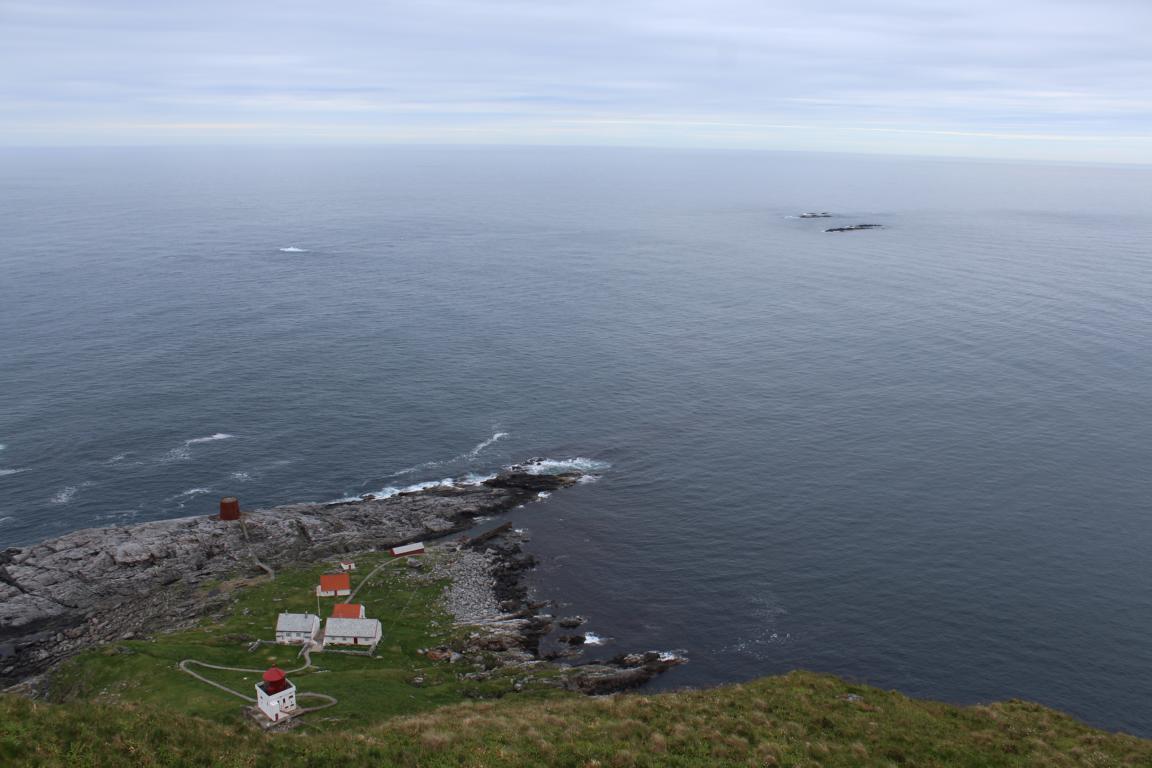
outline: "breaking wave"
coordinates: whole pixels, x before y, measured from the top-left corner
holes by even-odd
[[[485,474],[471,473],[460,477],[426,481],[404,486],[389,485],[377,491],[368,492],[376,499],[385,499],[401,494],[422,491],[434,488],[460,487],[478,485],[486,480],[494,478],[496,474]],[[342,503],[360,501],[363,496],[350,496],[337,499],[329,503]]]
[[[612,466],[607,462],[581,457],[575,457],[570,459],[533,459],[527,462],[514,466],[528,473],[536,475],[557,474],[570,471],[579,471],[590,476],[608,469]]]
[[[21,473],[28,470],[24,468],[13,468],[11,469],[0,469],[0,477]]]
[[[2,516],[4,517],[0,517],[0,525],[3,525],[10,521],[14,520],[14,518],[10,516]]]
[[[585,645],[602,645],[607,642],[610,638],[603,637],[591,632],[587,632],[585,635]]]
[[[281,252],[288,253],[307,253],[308,249],[304,249],[293,246],[283,247],[277,249]]]

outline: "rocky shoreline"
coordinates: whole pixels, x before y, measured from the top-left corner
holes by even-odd
[[[296,504],[246,512],[238,522],[204,516],[78,531],[34,545],[0,551],[0,685],[35,693],[37,677],[72,655],[99,644],[190,626],[226,603],[226,594],[201,588],[207,582],[264,573],[360,551],[377,550],[420,540],[433,541],[472,529],[477,519],[494,516],[537,498],[540,493],[574,485],[581,473],[536,474],[518,465],[480,484],[435,487],[385,498],[325,504]],[[554,629],[553,616],[542,612],[546,604],[529,604],[524,575],[535,566],[535,558],[523,552],[521,536],[506,524],[489,533],[437,547],[452,553],[437,576],[450,579],[444,603],[459,624],[477,628],[453,654],[494,653],[500,665],[543,664],[539,640]],[[682,660],[671,654],[628,654],[604,663],[565,664],[564,687],[591,693],[604,693],[639,685]]]

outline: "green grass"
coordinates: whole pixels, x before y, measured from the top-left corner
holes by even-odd
[[[303,665],[296,646],[262,645],[255,653],[246,650],[253,639],[272,640],[277,615],[282,612],[317,612],[317,601],[313,591],[320,574],[333,568],[332,564],[280,572],[274,580],[264,578],[212,585],[209,589],[224,590],[231,596],[226,614],[206,620],[194,630],[160,634],[148,640],[125,641],[84,653],[55,670],[50,680],[50,701],[61,702],[93,698],[134,703],[225,723],[241,722],[245,703],[178,670],[177,663],[187,658],[225,666],[260,669],[275,665],[288,670]],[[400,715],[423,711],[470,698],[497,697],[513,689],[512,673],[481,682],[459,679],[470,667],[430,661],[415,651],[448,642],[456,631],[439,604],[443,583],[418,583],[401,563],[386,567],[360,589],[355,601],[364,604],[368,617],[381,619],[384,635],[372,658],[328,651],[311,655],[315,670],[290,675],[299,692],[326,693],[340,700],[336,707],[302,718],[308,728],[321,730],[359,728]],[[197,672],[250,696],[260,675],[195,668]],[[358,555],[352,584],[355,589],[378,563],[395,562],[383,554]],[[334,604],[346,598],[320,598],[320,617],[328,617]],[[554,690],[527,691],[529,696],[558,695]],[[411,683],[417,676],[424,679],[420,686]]]
[[[97,648],[60,667],[51,678],[51,704],[0,695],[0,765],[4,768],[209,766],[216,768],[372,766],[437,767],[563,766],[603,768],[611,766],[785,766],[806,767],[907,766],[1039,768],[1051,766],[1152,767],[1152,741],[1103,732],[1036,704],[1009,702],[966,708],[930,702],[805,672],[703,691],[587,699],[530,682],[526,692],[506,697],[519,673],[504,671],[484,683],[461,679],[471,666],[427,661],[416,649],[450,642],[457,632],[438,604],[442,583],[416,583],[401,565],[386,569],[356,597],[385,628],[377,659],[321,652],[312,657],[320,671],[293,675],[299,690],[329,693],[341,701],[336,707],[303,717],[303,728],[288,734],[267,734],[242,718],[243,702],[178,671],[176,664],[185,657],[237,667],[298,666],[296,647],[262,646],[255,654],[246,651],[251,637],[271,639],[277,613],[315,611],[314,585],[324,566],[288,571],[278,577],[213,585],[228,594],[228,610],[193,629]],[[205,672],[238,690],[251,691],[257,674]],[[385,556],[359,556],[354,586]],[[334,599],[323,600],[320,615],[328,616]],[[558,672],[545,666],[535,673],[541,679]]]
[[[250,726],[220,723],[194,717],[173,719],[155,707],[80,703],[53,705],[0,696],[0,765],[83,768],[122,766],[305,767],[358,765],[433,768],[452,766],[569,766],[587,768],[614,766],[784,766],[805,767],[908,766],[962,768],[1095,766],[1152,766],[1152,742],[1092,729],[1065,715],[1034,704],[1011,702],[965,708],[918,700],[825,676],[799,672],[746,684],[694,692],[538,701],[510,697],[497,701],[464,703],[363,727],[357,733],[265,734]]]

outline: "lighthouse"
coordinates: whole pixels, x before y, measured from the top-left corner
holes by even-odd
[[[257,693],[257,705],[261,712],[273,722],[292,715],[296,710],[296,688],[286,677],[284,672],[276,667],[272,667],[263,674],[263,680],[255,686]]]

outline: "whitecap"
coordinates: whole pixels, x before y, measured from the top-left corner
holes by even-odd
[[[185,441],[185,445],[191,445],[229,439],[233,438],[233,435],[225,433],[216,433],[210,436],[192,439]]]
[[[14,520],[15,518],[8,516],[0,517],[0,525],[5,524]]]
[[[170,498],[176,499],[189,497],[211,493],[213,489],[209,488],[198,487],[196,488],[188,489]]]
[[[537,495],[537,499],[544,500],[551,497],[552,493],[545,491],[540,491]]]
[[[602,645],[612,638],[603,637],[591,632],[588,632],[584,634],[585,640],[585,645]]]
[[[28,470],[25,468],[13,468],[9,469],[0,469],[0,477],[21,473]]]
[[[230,474],[231,478],[238,481],[245,482],[249,481],[252,478],[248,472],[234,472]]]
[[[114,456],[108,459],[105,463],[109,464],[113,464],[122,461],[127,457],[128,453],[121,453]]]
[[[293,246],[283,247],[277,249],[281,252],[288,253],[307,253],[308,249],[304,249]]]

